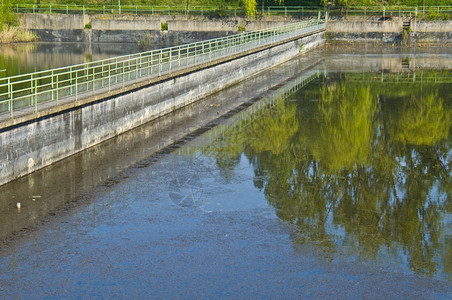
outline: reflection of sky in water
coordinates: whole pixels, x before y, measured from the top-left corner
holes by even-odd
[[[262,191],[257,190],[252,179],[255,178],[253,169],[245,155],[243,153],[238,164],[231,172],[230,178],[226,179],[220,174],[220,170],[215,166],[215,160],[207,156],[199,155],[195,158],[184,156],[178,156],[167,161],[160,163],[166,167],[158,171],[159,176],[181,178],[176,181],[169,179],[168,188],[170,193],[169,197],[172,197],[171,191],[177,190],[181,193],[180,198],[184,197],[193,198],[195,202],[199,200],[199,208],[205,212],[232,211],[244,211],[259,208],[268,208],[269,206]],[[176,182],[188,184],[180,188],[175,187]],[[190,182],[190,178],[195,178],[194,182]]]

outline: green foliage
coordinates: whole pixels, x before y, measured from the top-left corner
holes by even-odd
[[[444,20],[448,20],[450,19],[450,15],[446,13],[438,13],[437,11],[433,10],[425,14],[425,16],[424,16],[426,20],[435,21]]]
[[[410,101],[398,104],[402,107],[392,112],[398,115],[390,119],[389,134],[396,140],[405,144],[420,145],[427,145],[431,146],[448,137],[450,126],[452,123],[452,111],[444,109],[443,99],[439,98],[436,93],[430,93],[420,99],[412,98]]]
[[[85,24],[84,28],[87,29],[91,29],[92,27],[92,26],[91,22],[87,22],[89,23]]]
[[[250,17],[254,17],[256,13],[256,8],[257,4],[256,0],[241,0],[241,6],[244,7],[245,11],[245,14]]]
[[[371,143],[373,131],[373,117],[375,113],[376,105],[375,100],[370,93],[370,87],[348,87],[343,84],[336,84],[329,87],[323,87],[319,101],[318,118],[315,120],[322,120],[320,125],[315,121],[312,125],[308,125],[311,131],[312,142],[311,151],[315,159],[331,170],[350,169],[359,164],[366,164],[371,150]]]
[[[0,30],[4,30],[3,29],[5,25],[7,26],[16,25],[17,21],[15,16],[12,11],[12,7],[11,0],[4,0],[1,2],[0,9]]]
[[[241,33],[245,31],[246,30],[244,26],[239,25],[238,28],[238,32]]]
[[[161,23],[161,31],[167,31],[168,29],[168,23],[167,22],[165,23]]]
[[[344,251],[351,256],[369,259],[381,259],[381,253],[405,253],[409,268],[414,272],[431,276],[438,271],[438,255],[443,261],[444,271],[452,277],[452,247],[445,247],[441,241],[445,211],[452,212],[452,164],[450,160],[452,117],[452,103],[440,96],[451,94],[450,84],[443,84],[441,93],[428,78],[447,77],[451,74],[424,74],[423,82],[401,83],[396,79],[393,84],[375,80],[372,76],[366,83],[334,78],[312,84],[286,100],[282,99],[271,107],[266,107],[251,120],[239,122],[221,134],[221,138],[203,150],[208,155],[214,155],[225,179],[229,180],[243,152],[254,167],[256,187],[264,191],[269,204],[274,207],[279,218],[294,225],[297,230],[292,236],[295,243],[312,242],[329,252]]]

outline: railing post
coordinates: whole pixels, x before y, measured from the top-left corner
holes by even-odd
[[[111,63],[110,63],[106,66],[108,66],[108,90],[110,93],[111,89]]]
[[[181,55],[181,49],[179,45],[178,50],[178,70],[180,70]]]
[[[171,75],[172,71],[172,48],[170,48],[169,51],[169,72]]]
[[[93,65],[92,70],[92,81],[93,95],[95,94],[95,68]]]
[[[123,88],[125,87],[125,61],[123,61],[122,64],[122,74]]]
[[[162,50],[160,50],[159,57],[159,76],[161,76],[162,66]]]
[[[75,100],[79,99],[78,98],[78,78],[77,71],[75,71]]]
[[[34,105],[33,101],[34,97],[34,90],[33,86],[34,80],[33,81],[34,77],[34,74],[31,74],[30,87],[30,106],[33,106]]]
[[[34,83],[35,89],[34,88],[35,99],[35,113],[37,112],[38,104],[38,79],[35,79],[35,85]]]
[[[58,107],[59,103],[59,88],[58,75],[56,75],[56,104]]]
[[[52,69],[51,74],[51,99],[53,102],[54,98],[54,91],[53,93],[54,87],[54,73]]]
[[[8,104],[8,108],[10,112],[10,117],[13,118],[13,91],[12,93],[13,87],[12,89],[10,78],[8,78],[8,96],[9,100]]]

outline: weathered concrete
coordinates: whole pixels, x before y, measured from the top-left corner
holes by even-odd
[[[342,33],[371,33],[375,32],[386,33],[400,33],[403,28],[403,24],[402,20],[392,21],[338,21],[330,20],[327,24],[327,32]]]
[[[327,24],[327,33],[326,37],[328,41],[363,42],[402,43],[407,44],[452,44],[452,21],[419,21],[413,18],[406,19],[398,18],[384,21],[372,20],[330,20]],[[405,33],[403,35],[404,27],[405,22]]]
[[[290,23],[290,19],[278,19],[250,21],[241,17],[212,19],[208,18],[194,18],[183,16],[153,15],[136,16],[132,15],[85,15],[43,14],[21,14],[20,19],[20,26],[35,32],[42,41],[53,42],[105,42],[136,43],[146,38],[153,42],[173,44],[194,42],[223,36],[238,33],[239,27],[251,31],[281,26]],[[168,31],[162,31],[162,24],[168,25]]]
[[[0,132],[1,162],[0,169],[0,185],[42,168],[55,162],[143,124],[191,103],[292,58],[304,51],[307,51],[323,43],[323,32],[314,35],[277,45],[251,53],[246,53],[241,56],[192,71],[146,85],[103,98],[99,97],[90,102],[85,102],[80,106],[68,107],[61,111],[51,113],[25,122],[2,128]]]

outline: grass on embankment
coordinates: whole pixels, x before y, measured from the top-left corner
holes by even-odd
[[[26,29],[21,28],[12,26],[3,26],[3,30],[0,31],[0,44],[12,43],[23,42],[33,42],[38,40],[38,38],[35,34],[30,31]]]

